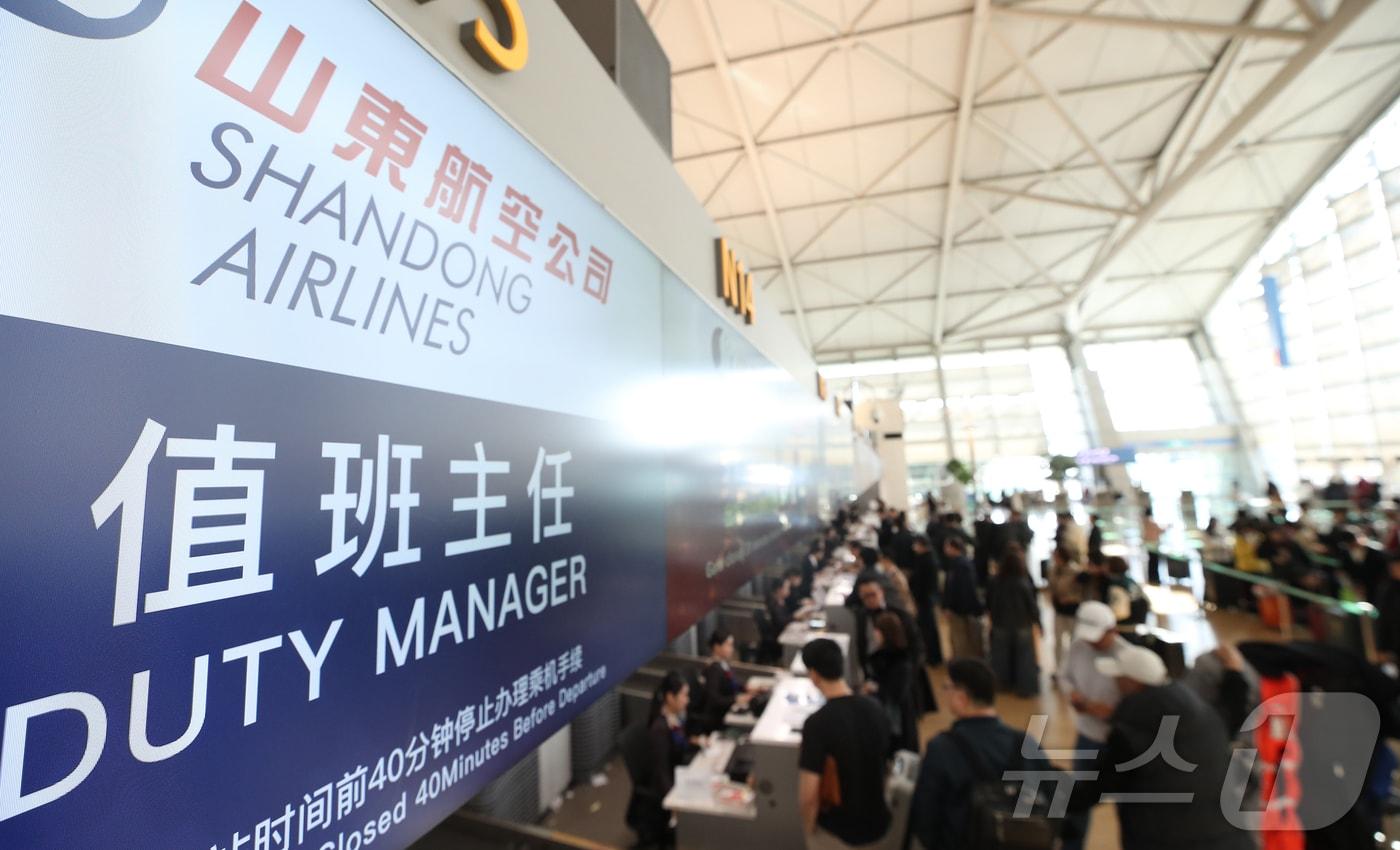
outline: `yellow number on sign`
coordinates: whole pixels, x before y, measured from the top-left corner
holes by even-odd
[[[481,19],[462,26],[461,41],[486,68],[507,72],[517,71],[523,68],[528,60],[529,48],[528,34],[523,14],[517,0],[488,0],[487,4],[490,9],[497,29],[510,42],[508,47],[494,35]]]

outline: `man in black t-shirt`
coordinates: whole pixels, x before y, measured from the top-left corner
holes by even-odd
[[[867,697],[855,695],[843,678],[844,662],[841,650],[835,642],[824,638],[808,642],[801,654],[811,680],[826,699],[825,705],[810,716],[803,727],[799,758],[799,805],[810,850],[867,846],[880,840],[890,828],[891,815],[884,794],[886,765],[884,756],[891,733],[890,723],[879,703]]]

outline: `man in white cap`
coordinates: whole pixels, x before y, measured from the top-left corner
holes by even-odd
[[[1076,782],[1070,801],[1071,812],[1096,804],[1103,795],[1116,795],[1122,850],[1164,850],[1187,847],[1197,850],[1249,850],[1255,846],[1251,835],[1230,824],[1223,812],[1221,795],[1232,755],[1221,719],[1189,687],[1170,680],[1164,661],[1153,651],[1131,645],[1112,656],[1097,659],[1098,672],[1114,679],[1123,697],[1111,715],[1109,739],[1090,768],[1093,778]]]
[[[1110,659],[1131,646],[1117,631],[1117,617],[1108,605],[1097,601],[1085,601],[1078,607],[1072,641],[1058,681],[1076,712],[1076,741],[1074,749],[1086,755],[1074,765],[1077,770],[1088,769],[1099,752],[1106,745],[1110,729],[1108,721],[1121,697],[1115,678],[1101,673],[1095,664],[1101,659]],[[1079,850],[1088,831],[1088,810],[1074,817],[1065,842],[1065,850]]]

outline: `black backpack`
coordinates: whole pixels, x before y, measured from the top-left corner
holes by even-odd
[[[998,771],[991,770],[968,740],[953,730],[950,737],[973,774],[974,780],[969,791],[968,818],[964,833],[963,846],[969,850],[1053,850],[1060,845],[1061,821],[1049,816],[1050,797],[1056,784],[1052,781],[1042,782],[1029,815],[1017,818],[1014,814],[1024,788],[1021,780],[1004,780]],[[1025,766],[1019,745],[1008,770]]]

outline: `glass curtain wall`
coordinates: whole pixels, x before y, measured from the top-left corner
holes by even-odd
[[[1207,331],[1236,394],[1244,420],[1255,436],[1268,477],[1296,498],[1333,477],[1385,479],[1392,494],[1400,447],[1400,264],[1397,260],[1397,236],[1400,232],[1400,110],[1395,108],[1353,147],[1305,199],[1221,299],[1207,319]]]

